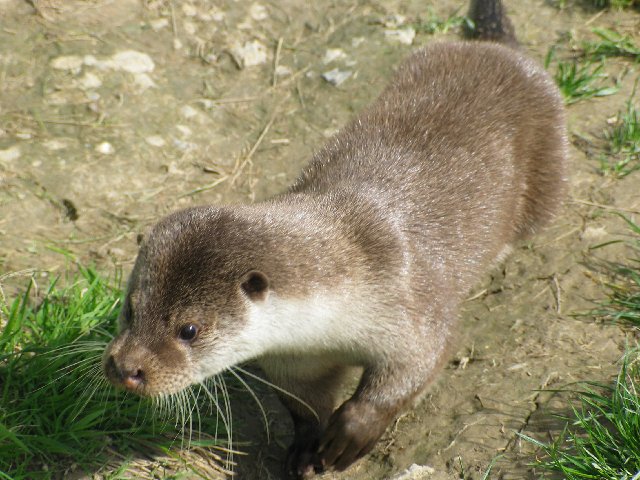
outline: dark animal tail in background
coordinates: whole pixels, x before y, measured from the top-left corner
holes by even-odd
[[[473,26],[468,26],[465,30],[465,35],[469,38],[502,43],[516,48],[518,44],[513,26],[506,14],[500,0],[471,0],[468,16],[473,23]]]

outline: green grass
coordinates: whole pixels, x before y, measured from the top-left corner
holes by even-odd
[[[89,475],[108,464],[118,477],[117,467],[109,450],[132,460],[143,451],[145,455],[166,454],[180,456],[174,451],[185,443],[195,446],[212,447],[217,444],[213,433],[225,434],[224,429],[218,425],[216,412],[197,410],[190,401],[199,402],[197,395],[208,396],[213,390],[204,386],[194,388],[190,393],[163,401],[151,402],[120,392],[108,385],[101,370],[100,358],[106,344],[112,338],[120,305],[121,291],[90,269],[81,269],[79,274],[66,280],[64,287],[54,280],[44,292],[36,294],[33,281],[19,297],[0,305],[0,396],[0,479],[37,479],[64,478],[71,467]],[[126,470],[127,462],[120,461],[120,470]],[[200,431],[210,432],[212,436],[200,435]],[[207,405],[206,399],[200,399],[200,405]],[[197,470],[187,464],[184,469]]]
[[[584,52],[587,57],[595,57],[599,58],[606,57],[629,57],[640,62],[640,46],[636,45],[634,41],[630,36],[622,35],[610,29],[604,28],[596,28],[591,31],[600,39],[597,41],[587,41],[583,42],[583,48]]]
[[[627,8],[640,5],[639,0],[588,0],[590,4],[597,8],[605,8],[620,9]]]
[[[578,399],[578,405],[572,408],[572,415],[566,419],[567,425],[565,429],[556,439],[549,443],[544,443],[525,436],[525,438],[541,448],[546,456],[536,464],[544,469],[562,474],[566,480],[591,479],[614,480],[640,478],[640,400],[638,396],[640,385],[640,350],[635,349],[627,353],[623,361],[618,377],[612,386],[593,383],[585,383],[583,388],[576,392]]]
[[[569,105],[590,98],[608,96],[614,94],[618,91],[618,86],[606,85],[609,76],[604,70],[604,62],[593,63],[589,62],[580,62],[576,60],[569,61],[557,61],[554,78],[565,100],[565,103]],[[552,48],[547,55],[545,62],[545,68],[549,68],[554,59],[555,52]]]
[[[617,122],[608,129],[605,133],[605,137],[609,143],[609,155],[602,157],[602,168],[604,172],[621,177],[625,176],[634,171],[640,169],[640,110],[634,105],[634,95],[626,103],[625,109],[619,113]]]
[[[455,12],[446,18],[438,17],[431,9],[427,8],[428,13],[426,19],[420,19],[414,26],[416,32],[430,34],[437,34],[448,33],[450,30],[465,26],[470,29],[473,29],[473,22],[467,17],[463,15],[459,15]]]
[[[612,385],[584,381],[574,394],[576,399],[569,416],[565,417],[566,425],[563,431],[558,437],[547,443],[525,436],[523,437],[540,448],[544,454],[536,463],[538,467],[551,472],[568,480],[589,479],[616,480],[623,479],[640,479],[640,348],[636,347],[629,350],[624,357],[617,377]],[[627,217],[620,215],[630,227],[632,238],[628,243],[632,253],[630,259],[623,264],[609,263],[607,267],[612,280],[604,284],[609,298],[592,313],[595,317],[618,323],[637,330],[640,326],[640,226]]]
[[[579,3],[581,3],[586,7],[590,8],[603,9],[607,8],[620,10],[626,8],[637,7],[636,8],[640,6],[640,2],[637,0],[583,0]],[[557,8],[564,9],[568,4],[567,0],[556,0],[552,2]]]

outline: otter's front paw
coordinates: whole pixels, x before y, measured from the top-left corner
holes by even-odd
[[[308,479],[312,477],[317,473],[321,473],[324,469],[319,454],[317,453],[319,442],[318,436],[313,436],[295,440],[293,444],[289,447],[285,464],[285,475],[287,479]]]
[[[323,435],[319,450],[322,463],[325,468],[334,468],[338,470],[343,470],[370,451],[385,431],[391,419],[388,413],[369,403],[355,400],[349,400],[336,410],[330,419],[328,427]]]

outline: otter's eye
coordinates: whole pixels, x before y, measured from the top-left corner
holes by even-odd
[[[181,328],[179,335],[180,339],[185,341],[189,341],[193,340],[196,336],[198,332],[198,328],[197,326],[192,324],[188,324]]]

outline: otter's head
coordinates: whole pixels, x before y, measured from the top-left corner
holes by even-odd
[[[103,358],[105,374],[112,383],[145,396],[157,396],[175,393],[239,362],[258,355],[254,345],[247,345],[244,339],[248,311],[253,303],[264,302],[269,292],[269,279],[253,263],[252,255],[247,254],[257,248],[243,223],[229,214],[213,208],[194,208],[175,213],[158,223],[143,241],[129,281],[119,321],[119,333],[106,348]]]

